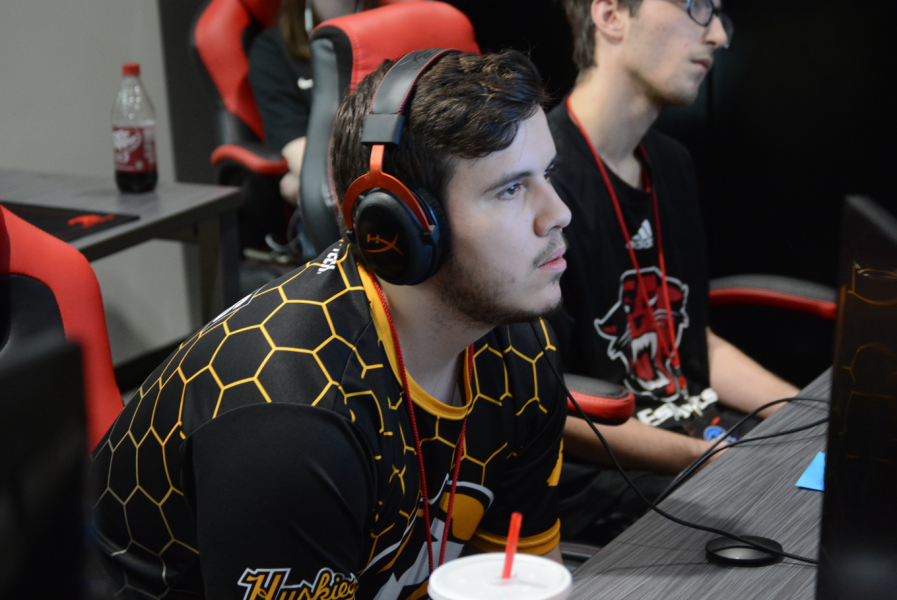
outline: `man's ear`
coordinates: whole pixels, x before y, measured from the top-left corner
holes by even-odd
[[[595,26],[596,44],[597,49],[598,37],[602,36],[613,42],[619,42],[623,37],[628,22],[629,12],[628,8],[620,4],[619,0],[593,0],[590,9],[590,15]]]

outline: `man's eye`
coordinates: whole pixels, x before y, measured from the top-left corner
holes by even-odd
[[[522,184],[516,183],[504,189],[503,191],[499,193],[499,198],[507,199],[513,197],[522,189]]]

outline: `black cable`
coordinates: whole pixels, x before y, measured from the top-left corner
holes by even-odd
[[[762,440],[788,435],[810,429],[828,422],[830,418],[826,417],[817,421],[790,429],[766,435],[739,439],[721,447],[712,446],[680,473],[676,477],[658,497],[655,502],[658,503],[662,501],[674,491],[688,478],[695,472],[701,468],[711,457],[733,447],[747,443]],[[801,400],[807,400],[807,398],[797,398]],[[719,437],[722,438],[727,434],[724,434]],[[734,426],[730,431],[735,430]],[[820,402],[826,401],[818,400]]]
[[[314,258],[315,254],[313,249],[304,232],[304,228],[302,224],[300,211],[297,207],[293,212],[286,228],[286,241],[283,245],[276,241],[271,233],[265,235],[265,240],[267,245],[274,252],[287,259],[294,264],[303,263]]]
[[[634,483],[620,464],[607,442],[588,415],[583,410],[567,388],[562,376],[555,367],[551,360],[546,358],[548,364],[560,383],[567,397],[572,403],[581,417],[589,426],[603,445],[616,469],[620,472],[624,479],[630,487],[649,508],[661,516],[675,523],[688,527],[726,537],[766,552],[799,561],[817,565],[817,560],[789,553],[773,548],[768,547],[738,535],[715,528],[689,522],[674,516],[662,510],[649,500]],[[534,334],[541,345],[535,322],[530,323]]]
[[[813,398],[795,396],[795,397],[776,400],[763,405],[739,419],[730,429],[717,437],[715,442],[700,456],[687,467],[681,471],[659,496],[656,501],[658,503],[664,499],[682,483],[708,461],[711,456],[725,449],[739,444],[741,440],[719,448],[720,444],[735,431],[750,419],[767,408],[780,403],[802,400],[827,404],[827,401]],[[765,436],[749,438],[753,440],[770,438],[797,432],[817,425],[826,422],[827,418],[820,422],[804,427],[788,430]]]
[[[659,496],[657,502],[659,502],[671,493],[687,478],[701,467],[712,456],[722,452],[729,448],[749,442],[774,438],[806,430],[828,422],[828,417],[808,424],[790,429],[766,435],[740,439],[729,443],[726,446],[718,447],[718,443],[713,445],[681,472]],[[736,429],[734,426],[730,431],[723,434],[719,437],[722,439]]]
[[[830,420],[827,416],[826,418],[791,429],[767,435],[747,438],[743,438],[733,442],[726,446],[720,448],[716,448],[712,453],[713,454],[721,453],[731,447],[737,446],[748,443],[772,438],[807,430],[826,423]]]

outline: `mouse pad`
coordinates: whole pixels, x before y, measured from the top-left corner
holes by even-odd
[[[0,204],[20,218],[46,232],[64,241],[68,242],[88,234],[103,230],[138,219],[138,215],[117,213],[96,213],[85,211],[45,206],[19,204],[0,200]]]

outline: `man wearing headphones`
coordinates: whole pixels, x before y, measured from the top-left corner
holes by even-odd
[[[579,77],[572,92],[548,117],[558,152],[558,169],[552,181],[574,215],[569,230],[569,267],[562,281],[564,308],[552,318],[567,371],[623,384],[637,395],[636,415],[623,426],[602,430],[624,466],[652,473],[639,475],[640,488],[656,496],[669,481],[651,474],[676,474],[705,451],[713,439],[742,415],[770,401],[795,395],[798,390],[765,370],[708,328],[708,278],[704,237],[693,164],[685,147],[651,128],[663,107],[693,103],[716,51],[729,45],[733,27],[716,0],[563,0],[573,33]],[[565,433],[567,456],[560,489],[564,505],[564,536],[598,539],[619,531],[614,517],[624,525],[645,510],[616,472],[576,463],[571,457],[589,463],[609,465],[605,451],[582,420],[570,418]]]
[[[519,550],[558,558],[559,523],[556,493],[566,403],[552,365],[559,362],[550,328],[540,318],[559,306],[565,247],[561,232],[571,215],[548,181],[556,153],[541,105],[544,99],[535,67],[519,52],[482,56],[430,49],[413,53],[365,78],[337,113],[332,161],[338,196],[344,200],[344,238],[307,265],[253,293],[198,332],[153,373],[110,430],[93,457],[96,539],[124,595],[256,600],[372,598],[388,600],[424,597],[431,570],[465,550],[502,550],[512,511],[524,514]]]

